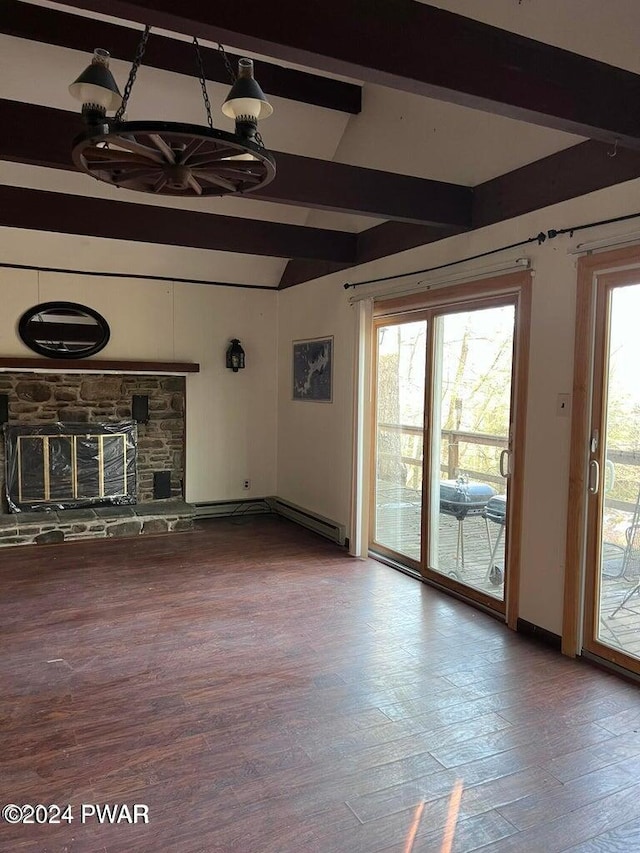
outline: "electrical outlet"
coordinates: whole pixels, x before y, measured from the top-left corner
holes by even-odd
[[[251,487],[251,483],[250,479],[245,479],[243,482],[243,489],[245,490],[249,490]]]

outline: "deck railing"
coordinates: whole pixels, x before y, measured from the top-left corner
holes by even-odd
[[[508,439],[502,436],[459,430],[441,430],[442,443],[447,445],[447,461],[441,464],[441,471],[446,479],[456,479],[463,471],[471,479],[480,479],[491,483],[504,484],[504,478],[487,470],[474,470],[464,466],[462,471],[460,465],[460,447],[464,444],[493,447],[506,449],[508,445]],[[413,436],[423,439],[423,428],[400,424],[378,423],[378,430],[393,434]],[[402,455],[399,458],[402,463],[418,469],[422,469],[422,457]],[[397,455],[379,450],[378,455],[381,458],[398,459]]]
[[[639,501],[640,493],[640,451],[612,450],[607,451],[607,463],[604,480],[606,507],[633,513]],[[506,449],[509,441],[503,436],[458,430],[441,430],[442,446],[446,444],[447,456],[446,462],[441,462],[441,472],[445,479],[456,479],[462,472],[472,479],[503,486],[505,481],[502,476],[489,470],[475,470],[460,464],[461,446],[465,444]],[[414,469],[415,474],[407,479],[414,482],[418,481],[422,466],[422,456],[402,455],[377,450],[379,458],[398,460]],[[414,436],[422,440],[423,428],[402,424],[378,423],[378,430],[387,434]],[[617,492],[620,497],[612,497]],[[628,469],[632,470],[626,477]]]

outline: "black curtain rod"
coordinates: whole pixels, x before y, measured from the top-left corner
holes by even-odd
[[[536,237],[531,237],[525,240],[504,246],[481,253],[436,266],[410,272],[352,283],[344,283],[344,289],[355,288],[355,287],[414,276],[440,270],[466,262],[483,258],[503,251],[521,247],[533,242],[540,244],[546,240],[547,236],[544,232],[540,232]]]
[[[207,285],[212,286],[258,290],[265,290],[277,292],[277,287],[271,287],[264,285],[254,285],[175,277],[113,272],[105,272],[48,267],[0,262],[0,268],[31,270],[39,272],[48,272],[114,278],[125,278],[183,283]]]
[[[571,236],[575,233],[589,228],[622,222],[625,221],[640,217],[640,212],[631,214],[603,220],[597,221],[559,230],[552,229],[547,232],[547,236],[549,239],[553,239],[558,236],[568,234]]]
[[[447,263],[432,267],[394,275],[344,284],[344,289],[352,288],[424,274],[441,270],[470,261],[481,259],[498,253],[527,245],[535,242],[541,246],[547,239],[552,240],[559,236],[567,234],[571,236],[576,232],[594,227],[617,223],[640,217],[640,212],[631,214],[592,222],[562,229],[550,229],[546,232],[542,231],[537,235],[518,242],[492,249],[485,252],[455,260]]]

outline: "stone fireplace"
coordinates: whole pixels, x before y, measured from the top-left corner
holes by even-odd
[[[9,371],[0,373],[0,393],[8,395],[9,422],[6,426],[7,440],[0,440],[0,545],[25,544],[32,541],[63,541],[52,533],[64,528],[64,539],[152,532],[184,528],[183,496],[185,453],[185,377],[172,375],[60,373]],[[134,394],[148,397],[148,423],[133,423],[132,402]],[[154,498],[154,481],[164,483],[163,499]],[[168,525],[159,520],[171,510]],[[6,479],[6,461],[14,475]],[[9,493],[13,507],[6,500]]]

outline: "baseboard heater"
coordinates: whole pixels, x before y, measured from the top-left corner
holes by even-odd
[[[346,530],[345,526],[325,517],[277,497],[272,496],[264,498],[229,501],[205,502],[192,504],[195,508],[195,519],[231,517],[229,516],[275,513],[316,533],[342,546],[346,545]]]
[[[195,519],[207,518],[228,517],[234,515],[267,514],[273,511],[267,499],[243,499],[245,500],[223,501],[198,503],[192,504],[195,508]]]
[[[342,546],[346,544],[346,531],[345,526],[318,514],[276,497],[269,497],[268,501],[273,510],[280,515]]]

